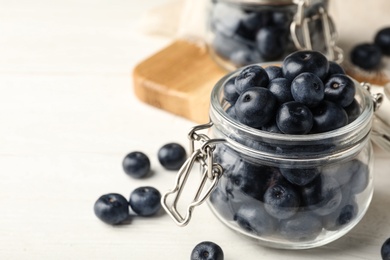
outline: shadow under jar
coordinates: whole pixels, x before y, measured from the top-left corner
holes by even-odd
[[[313,49],[328,55],[330,60],[342,60],[341,50],[334,46],[336,35],[335,27],[327,12],[328,6],[328,0],[213,0],[210,5],[208,17],[208,32],[207,39],[210,53],[214,60],[223,68],[231,71],[239,67],[255,63],[270,61],[281,60],[290,53],[299,49]]]
[[[225,76],[214,87],[211,94],[210,113],[210,123],[194,127],[189,134],[191,155],[178,173],[175,188],[166,193],[162,198],[162,205],[178,226],[185,226],[189,222],[193,208],[206,201],[219,220],[235,231],[257,240],[263,245],[276,248],[295,249],[304,249],[318,247],[334,241],[347,233],[362,219],[370,204],[373,192],[373,151],[370,139],[372,128],[374,105],[373,97],[366,88],[353,80],[356,91],[354,97],[357,109],[349,123],[337,129],[320,133],[312,133],[299,135],[278,133],[256,129],[243,124],[229,116],[229,105],[224,96],[224,87],[245,68],[242,68]],[[188,206],[185,216],[178,212],[177,203],[190,173],[198,162],[203,173],[193,202]],[[172,206],[167,202],[170,196],[174,197]],[[200,144],[200,148],[194,149],[195,144]],[[204,185],[210,180],[211,185]],[[207,135],[201,132],[207,130]]]

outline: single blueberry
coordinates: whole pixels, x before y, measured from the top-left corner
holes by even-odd
[[[324,88],[325,95],[325,99],[333,102],[343,107],[347,107],[353,102],[356,91],[354,82],[346,75],[339,74],[335,74],[327,79],[325,83],[325,90]]]
[[[264,68],[269,78],[269,81],[273,81],[271,80],[278,78],[282,78],[283,76],[282,68],[278,66],[269,66]]]
[[[353,199],[348,202],[341,205],[340,206],[336,211],[330,214],[323,217],[322,220],[324,228],[331,231],[335,231],[348,224],[356,218],[358,211],[358,206],[355,200]]]
[[[268,24],[269,22],[270,17],[269,12],[265,11],[260,11],[262,12],[252,12],[244,13],[244,17],[241,20],[241,22],[238,28],[236,33],[240,36],[251,41],[254,41],[258,30]]]
[[[265,125],[261,127],[261,130],[266,131],[272,133],[282,133],[278,127],[275,120],[272,120]]]
[[[346,74],[344,69],[337,63],[333,61],[329,61],[329,65],[328,76],[329,77],[335,74],[341,74],[345,75]]]
[[[223,87],[223,89],[224,99],[231,104],[234,104],[238,98],[239,96],[239,95],[236,89],[235,83],[235,77],[233,77],[226,81]]]
[[[256,46],[262,58],[266,61],[276,60],[280,58],[286,50],[288,31],[282,28],[271,26],[268,27],[264,27],[259,30],[256,36]]]
[[[294,216],[290,219],[282,220],[280,223],[280,232],[283,237],[291,241],[311,241],[315,239],[320,234],[322,230],[322,226],[321,219],[317,216],[315,216],[307,212],[299,212]]]
[[[274,117],[276,108],[276,99],[272,93],[268,89],[261,87],[254,87],[248,89],[242,93],[236,102],[235,107],[236,116],[239,122],[251,127],[258,128],[266,124]]]
[[[274,218],[267,213],[261,203],[257,201],[253,201],[249,203],[243,203],[239,208],[234,216],[234,219],[241,228],[245,231],[253,234],[259,236],[265,236],[270,235],[276,230],[277,222]]]
[[[260,60],[260,56],[258,54],[254,49],[248,48],[245,47],[241,48],[235,50],[230,54],[229,59],[236,67],[240,67],[252,64],[253,63],[257,62]]]
[[[160,199],[161,201],[161,194],[156,188],[148,186],[144,186],[136,189],[130,194],[129,203],[132,210],[137,214],[141,216],[150,216],[156,214],[160,210],[161,206]]]
[[[226,111],[226,112],[232,119],[237,120],[237,118],[234,105],[233,105],[229,107],[228,107]]]
[[[235,83],[237,90],[240,94],[246,90],[253,87],[267,87],[269,80],[268,76],[265,70],[261,67],[257,65],[252,65],[243,69],[236,78]]]
[[[195,246],[191,253],[191,260],[222,260],[224,259],[224,255],[223,251],[221,247],[215,243],[210,241],[203,241]]]
[[[129,217],[129,209],[128,202],[125,197],[119,194],[113,193],[103,195],[95,202],[94,207],[94,212],[97,217],[102,221],[108,224],[114,225],[121,223]]]
[[[351,189],[352,193],[354,194],[358,194],[362,192],[366,189],[370,182],[369,172],[369,168],[368,165],[359,160],[357,160],[353,161],[357,164],[355,169],[356,169],[350,181]]]
[[[364,43],[357,45],[351,50],[350,57],[352,63],[359,67],[360,67],[365,70],[372,70],[376,68],[380,65],[382,57],[382,53],[380,48],[377,45],[369,43]]]
[[[291,93],[291,84],[287,79],[283,78],[275,78],[269,82],[269,84],[267,88],[273,93],[277,100],[280,105],[289,101],[293,101],[293,97]]]
[[[307,107],[301,103],[295,101],[291,101],[285,103],[280,106],[276,116],[276,122],[278,127],[283,133],[288,134],[307,134],[311,130],[313,123],[313,117],[311,112],[308,107]]]
[[[299,102],[309,107],[314,107],[318,105],[322,101],[324,97],[324,86],[322,80],[314,74],[308,72],[304,72],[295,77],[291,84],[291,93],[295,101]]]
[[[381,254],[382,260],[390,260],[390,238],[389,238],[387,239],[386,239],[381,248]]]
[[[273,26],[277,26],[281,28],[289,29],[291,23],[293,18],[293,15],[289,12],[278,11],[274,11],[273,13],[272,11],[272,24]]]
[[[351,186],[351,181],[352,177],[356,174],[356,172],[360,171],[362,167],[362,164],[360,160],[356,159],[353,159],[346,162],[339,163],[328,165],[322,168],[322,174],[325,176],[331,177],[336,179],[341,186]]]
[[[320,170],[317,168],[286,168],[280,167],[282,168],[279,168],[281,173],[286,180],[295,185],[302,186],[306,185],[313,181],[320,173]]]
[[[212,29],[227,36],[231,36],[235,35],[238,28],[241,22],[242,18],[244,18],[244,12],[240,9],[228,4],[219,2],[213,6],[210,18],[211,26]]]
[[[300,203],[300,199],[299,195],[295,189],[292,185],[285,181],[277,181],[276,183],[270,186],[267,190],[264,195],[264,206],[266,211],[272,216],[278,219],[286,219],[292,217],[298,211]]]
[[[170,170],[178,170],[182,166],[186,159],[186,152],[184,148],[180,144],[176,143],[168,143],[161,147],[158,152],[158,159],[161,164],[165,169]]]
[[[231,206],[229,200],[228,196],[218,187],[214,189],[210,196],[210,202],[213,207],[217,212],[219,214],[225,219],[228,220],[233,220],[234,215],[234,211]]]
[[[285,58],[282,65],[283,74],[288,80],[292,81],[295,77],[304,72],[309,72],[314,74],[322,80],[324,80],[328,74],[329,66],[328,60],[324,55],[319,52],[306,50],[307,51],[297,51],[292,53]]]
[[[346,111],[348,118],[348,124],[352,122],[357,118],[360,116],[361,112],[360,106],[357,100],[355,98],[350,105],[346,107],[344,107],[345,112]]]
[[[381,49],[382,53],[386,55],[390,55],[390,27],[386,27],[378,31],[376,35],[375,34],[375,39],[374,41],[377,46]]]
[[[313,122],[312,133],[320,133],[329,131],[337,129],[344,126],[348,124],[348,118],[347,114],[344,109],[340,106],[330,101],[324,100],[316,107],[311,109],[313,117]]]
[[[149,158],[143,153],[138,151],[134,151],[126,155],[122,163],[123,169],[125,173],[132,177],[136,178],[140,178],[144,177],[150,172],[150,168],[151,166]]]
[[[241,51],[245,53],[253,53],[256,51],[250,45],[250,43],[246,42],[243,41],[237,38],[231,37],[226,36],[220,33],[215,33],[215,37],[213,39],[211,43],[212,49],[214,52],[220,56],[225,59],[230,60],[232,54],[236,52]]]

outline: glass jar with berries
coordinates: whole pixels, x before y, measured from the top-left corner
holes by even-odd
[[[242,66],[255,63],[281,60],[290,53],[297,50],[308,49],[316,50],[325,54],[332,60],[342,61],[342,51],[335,44],[337,36],[334,24],[328,13],[328,0],[212,0],[210,6],[208,25],[208,34],[207,39],[210,53],[214,60],[225,69],[230,71]]]
[[[185,226],[190,220],[193,209],[207,200],[211,209],[220,220],[229,227],[246,236],[258,239],[261,244],[277,248],[302,249],[317,247],[333,241],[347,233],[361,220],[368,208],[373,194],[373,152],[371,141],[372,124],[375,110],[379,109],[384,94],[370,94],[367,84],[361,84],[349,77],[337,63],[330,61],[318,51],[297,51],[287,56],[281,64],[263,63],[246,66],[228,74],[215,85],[211,95],[210,122],[193,128],[189,133],[191,156],[179,171],[174,188],[162,196],[162,205],[178,225]],[[183,214],[178,208],[178,202],[194,166],[199,164],[202,171],[201,179],[193,200]]]

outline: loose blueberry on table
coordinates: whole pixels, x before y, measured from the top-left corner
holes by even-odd
[[[138,151],[134,151],[126,155],[122,163],[123,169],[125,173],[132,177],[137,178],[142,178],[148,175],[149,174],[151,165],[148,156],[143,153]]]
[[[108,224],[114,225],[122,222],[129,217],[129,207],[128,202],[125,197],[119,194],[113,193],[103,195],[95,202],[94,207],[94,212],[97,217],[102,221]]]
[[[185,161],[187,156],[185,150],[183,146],[177,143],[168,143],[161,147],[158,152],[158,159],[161,164],[165,169],[170,170],[178,170],[182,166]]]
[[[161,206],[160,199],[161,201],[161,194],[156,188],[148,186],[144,186],[136,189],[130,194],[129,203],[130,206],[133,211],[140,216],[150,216],[156,214],[160,210]]]
[[[381,248],[381,252],[382,260],[390,260],[390,238],[388,238],[383,244]]]
[[[203,241],[195,246],[191,253],[191,260],[222,260],[224,259],[224,255],[223,251],[221,247],[215,243],[210,241]]]

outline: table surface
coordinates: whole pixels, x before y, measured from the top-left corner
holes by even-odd
[[[390,234],[390,180],[388,176],[389,156],[376,149],[375,169],[375,190],[372,203],[365,217],[349,234],[330,244],[313,250],[293,251],[265,248],[227,228],[215,218],[206,205],[198,207],[190,224],[184,228],[177,227],[166,213],[150,218],[134,217],[126,224],[113,227],[100,222],[93,213],[93,204],[100,195],[111,192],[121,193],[127,198],[131,191],[140,186],[151,185],[163,192],[172,187],[176,173],[164,170],[157,161],[157,151],[163,144],[173,141],[187,145],[186,133],[194,123],[139,102],[133,93],[131,72],[136,64],[168,44],[171,39],[147,36],[137,29],[137,22],[145,11],[165,2],[164,0],[142,1],[70,0],[66,1],[44,0],[24,0],[8,1],[0,0],[0,166],[0,259],[188,259],[192,249],[199,241],[210,240],[216,242],[225,250],[225,259],[380,259],[380,246]],[[141,150],[150,156],[154,174],[147,179],[136,180],[125,175],[121,166],[122,159],[129,151]]]

